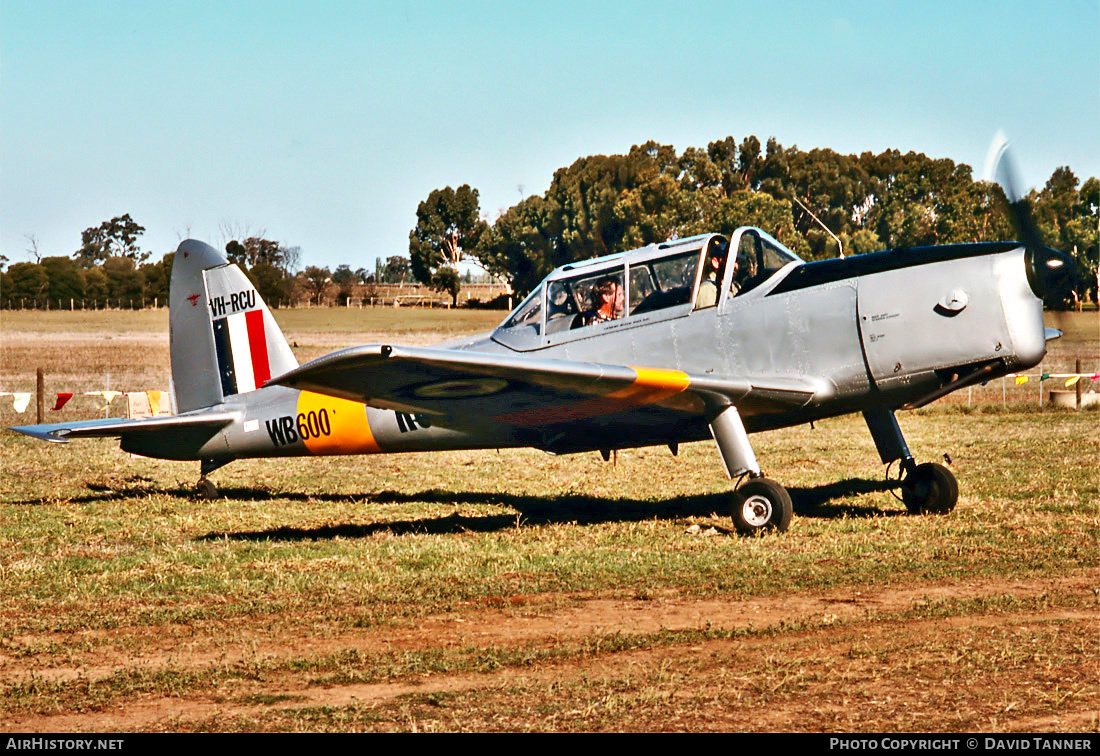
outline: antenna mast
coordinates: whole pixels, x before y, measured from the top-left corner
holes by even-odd
[[[793,198],[795,202],[821,226],[838,244],[839,259],[844,259],[843,248],[841,240],[805,205],[795,196]]]

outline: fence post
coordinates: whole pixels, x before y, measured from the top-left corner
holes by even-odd
[[[44,374],[42,368],[38,368],[36,372],[37,394],[37,423],[42,424],[44,420],[45,403],[44,396]]]
[[[1077,375],[1077,381],[1075,382],[1076,396],[1076,410],[1080,410],[1082,406],[1082,389],[1080,377],[1082,367],[1080,358],[1077,358],[1075,364],[1075,372]]]

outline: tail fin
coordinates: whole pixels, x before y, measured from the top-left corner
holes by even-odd
[[[170,290],[170,350],[177,411],[183,412],[219,404],[227,397],[259,388],[270,378],[295,368],[298,364],[283,334],[255,288],[241,270],[213,247],[197,240],[186,240],[179,245],[173,261]]]

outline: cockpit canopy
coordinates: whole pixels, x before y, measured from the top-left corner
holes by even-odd
[[[782,269],[802,261],[772,237],[755,228],[741,228],[733,236],[736,254],[730,256],[730,241],[718,234],[707,234],[562,266],[551,273],[493,333],[493,339],[511,348],[526,351],[608,330],[680,317],[724,303],[729,298],[743,296],[763,284]]]

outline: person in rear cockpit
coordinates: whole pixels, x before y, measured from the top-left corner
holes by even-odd
[[[726,246],[714,246],[708,253],[704,266],[703,278],[696,299],[695,309],[702,309],[716,305],[718,297],[718,288],[720,284],[726,256]]]

